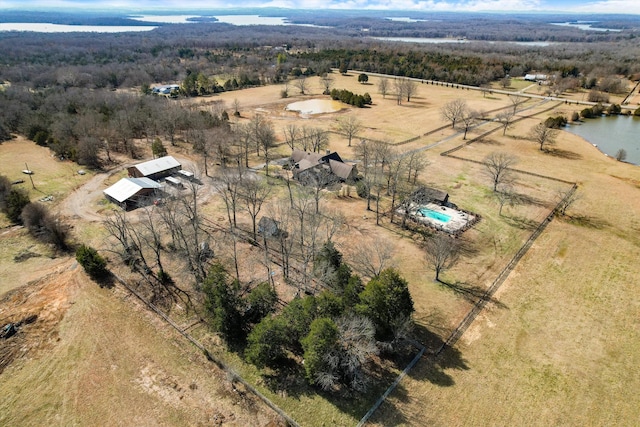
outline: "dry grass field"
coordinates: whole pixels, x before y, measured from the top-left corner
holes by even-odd
[[[640,363],[640,300],[635,279],[640,272],[640,168],[609,159],[581,139],[563,131],[551,151],[544,153],[526,137],[531,127],[551,114],[571,114],[571,107],[560,103],[554,112],[542,112],[555,104],[530,100],[519,115],[541,114],[518,122],[503,135],[501,129],[454,153],[457,157],[478,161],[497,150],[517,156],[521,170],[578,183],[580,198],[566,216],[554,219],[456,346],[436,358],[426,354],[370,422],[377,426],[413,425],[635,425],[640,378],[634,368]],[[118,289],[101,289],[87,281],[68,258],[52,259],[19,228],[0,229],[0,295],[51,272],[56,279],[32,282],[29,287],[50,291],[54,286],[61,301],[53,309],[48,345],[28,352],[0,375],[0,394],[16,396],[0,406],[0,425],[24,418],[31,424],[83,424],[208,425],[223,417],[231,425],[265,425],[273,416],[258,403],[231,389],[230,383],[196,351]],[[558,191],[569,189],[569,184],[518,173],[514,190],[530,202],[516,206],[505,206],[502,214],[479,164],[439,155],[444,151],[466,142],[449,127],[396,148],[401,152],[440,143],[424,152],[431,163],[419,178],[423,183],[445,190],[459,207],[480,214],[483,220],[462,236],[470,249],[455,267],[441,275],[446,284],[433,282],[433,272],[425,262],[419,235],[403,231],[385,219],[376,227],[375,213],[367,212],[364,199],[327,195],[325,207],[342,211],[348,225],[335,242],[347,260],[356,248],[382,243],[394,247],[394,263],[408,281],[416,310],[417,337],[432,350],[444,341],[556,203]],[[206,106],[221,99],[229,110],[237,98],[243,122],[260,113],[268,116],[282,142],[282,129],[289,123],[335,130],[339,116],[356,115],[366,127],[361,137],[380,139],[394,144],[426,134],[447,124],[439,117],[442,104],[463,97],[474,110],[491,111],[512,106],[508,96],[419,84],[417,96],[399,106],[390,94],[384,100],[377,92],[377,78],[370,77],[368,86],[357,83],[357,75],[335,76],[335,88],[371,94],[374,105],[364,109],[346,108],[340,112],[302,118],[283,109],[289,102],[322,97],[318,78],[309,79],[309,94],[299,97],[291,86],[289,99],[280,98],[281,87],[269,86],[184,101]],[[254,369],[221,349],[217,352],[304,426],[355,425],[375,394],[347,406],[317,394],[290,395],[271,391]],[[76,169],[41,154],[33,143],[19,140],[0,145],[0,160],[22,156],[36,172],[36,187],[56,196],[53,204],[91,177],[76,175]],[[74,235],[101,248],[106,247],[98,222],[76,221]],[[263,275],[257,251],[247,246],[243,259],[246,278]],[[209,197],[202,209],[212,221],[224,224],[226,214],[220,199]],[[345,138],[332,133],[330,148],[349,160],[355,157]],[[218,342],[201,328],[192,331],[215,350]],[[468,140],[494,128],[495,124],[487,123],[469,132]],[[102,216],[107,211],[98,192],[90,204]],[[18,251],[30,251],[43,256],[14,262]],[[1,303],[0,320],[14,314]],[[191,157],[187,146],[172,154]],[[277,151],[287,157],[287,146],[282,144]]]

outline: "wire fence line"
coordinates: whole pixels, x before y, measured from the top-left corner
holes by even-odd
[[[202,351],[207,359],[215,364],[226,373],[230,375],[233,380],[239,382],[248,390],[262,401],[287,422],[290,427],[301,427],[293,418],[286,413],[268,398],[247,381],[240,376],[236,371],[224,362],[212,355],[210,351],[201,343],[185,330],[189,328],[182,328],[177,324],[166,314],[156,306],[145,298],[128,284],[124,279],[114,274],[115,279],[126,289],[160,317],[197,348]]]
[[[391,393],[397,387],[400,382],[417,363],[421,358],[425,351],[425,347],[421,344],[415,341],[411,341],[412,345],[419,349],[419,352],[405,368],[402,373],[398,375],[394,381],[386,390],[369,410],[363,417],[355,427],[360,427],[364,426],[375,412],[382,404]]]
[[[440,355],[446,348],[455,345],[457,342],[490,300],[516,266],[521,259],[528,251],[547,226],[551,221],[561,206],[573,195],[577,188],[577,184],[574,183],[571,188],[558,203],[537,227],[518,251],[496,278],[490,286],[467,314],[456,328],[442,345],[435,353],[436,356]]]

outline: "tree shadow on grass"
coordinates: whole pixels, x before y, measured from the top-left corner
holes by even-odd
[[[544,201],[528,195],[520,193],[514,193],[513,196],[514,202],[521,205],[530,205],[542,207],[546,206]]]
[[[425,346],[426,350],[422,358],[408,375],[413,378],[420,381],[428,381],[440,387],[449,387],[455,384],[453,377],[446,371],[451,370],[466,370],[470,369],[458,348],[443,347],[444,343],[443,339],[422,325],[416,325],[415,334]],[[442,352],[438,353],[442,348]]]
[[[462,282],[448,283],[438,279],[438,283],[451,290],[462,297],[469,302],[474,304],[483,299],[487,299],[487,303],[491,303],[500,308],[508,308],[505,304],[491,297],[487,298],[485,295],[486,289],[478,286]]]
[[[580,215],[566,216],[559,216],[570,224],[587,228],[597,229],[599,230],[611,225],[611,224],[604,220],[584,215]]]
[[[579,160],[583,158],[583,156],[577,153],[572,152],[567,150],[564,150],[556,148],[546,149],[546,153],[552,156],[564,159],[571,160]]]
[[[503,143],[497,140],[484,136],[486,137],[479,137],[473,142],[486,145],[491,145],[500,146],[504,145]]]
[[[528,230],[531,231],[537,228],[539,224],[535,222],[535,221],[525,217],[515,216],[503,216],[504,222],[510,226],[524,230]]]
[[[114,275],[109,270],[102,275],[98,277],[93,277],[93,280],[98,284],[100,288],[105,288],[110,289],[114,287],[115,285],[116,279]]]

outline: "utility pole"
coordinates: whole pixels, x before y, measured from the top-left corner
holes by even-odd
[[[26,172],[30,179],[32,186],[33,189],[37,189],[36,188],[33,181],[32,176],[32,172],[28,167],[27,163],[25,161]]]

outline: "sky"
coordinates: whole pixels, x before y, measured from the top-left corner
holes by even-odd
[[[640,14],[640,0],[247,0],[242,2],[241,7],[278,7],[296,9],[354,9],[424,11],[429,12],[460,11],[491,11],[514,12],[522,11],[596,13],[611,13]],[[116,9],[136,10],[171,9],[200,9],[238,8],[238,0],[100,0],[96,1],[86,0],[0,0],[0,9],[71,8]]]

